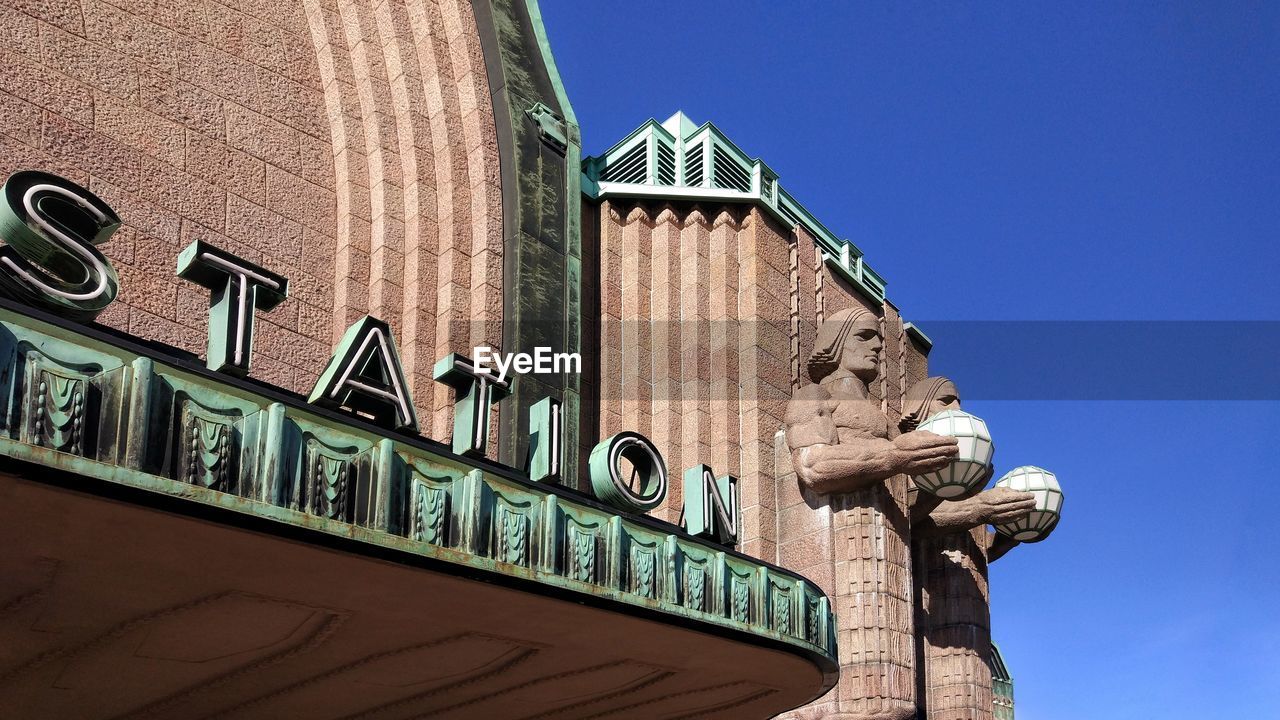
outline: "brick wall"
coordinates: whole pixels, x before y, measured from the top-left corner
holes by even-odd
[[[345,326],[367,312],[387,320],[395,329],[426,435],[447,440],[450,396],[429,379],[432,362],[449,351],[469,351],[474,340],[499,346],[501,310],[501,215],[496,138],[486,75],[470,3],[453,0],[0,0],[0,31],[8,41],[0,56],[0,175],[27,168],[51,171],[87,186],[115,208],[125,225],[103,249],[121,276],[120,298],[98,318],[102,323],[203,356],[208,293],[174,276],[178,251],[198,237],[289,277],[290,299],[258,320],[253,377],[299,392],[309,391]]]

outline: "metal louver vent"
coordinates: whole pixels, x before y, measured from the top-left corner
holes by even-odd
[[[641,184],[645,182],[647,174],[646,146],[642,143],[629,150],[621,157],[606,168],[601,178],[602,180],[611,182],[635,184]]]
[[[712,184],[716,187],[737,190],[743,192],[749,192],[751,187],[750,175],[740,167],[729,154],[722,150],[719,146],[714,146],[713,151],[713,161]]]
[[[674,150],[670,147],[660,142],[656,145],[657,151],[657,169],[656,184],[670,186],[675,184],[675,157]]]
[[[685,171],[684,184],[687,186],[699,186],[703,184],[704,179],[703,156],[703,149],[701,145],[697,145],[687,150],[684,154]]]

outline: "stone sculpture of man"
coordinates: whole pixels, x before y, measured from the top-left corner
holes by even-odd
[[[916,600],[918,704],[923,718],[938,719],[990,720],[993,715],[990,662],[991,644],[987,565],[1019,543],[1007,537],[991,532],[984,526],[1019,520],[1035,508],[1034,494],[996,486],[955,502],[938,502],[936,498],[921,495],[912,506],[912,558]],[[945,377],[930,377],[914,385],[905,396],[900,431],[908,433],[937,412],[960,409],[960,398],[954,383]],[[982,488],[990,478],[991,472],[977,487]]]
[[[786,410],[786,440],[799,481],[806,489],[827,496],[832,509],[836,567],[835,597],[842,671],[834,712],[823,711],[822,717],[846,720],[906,720],[916,715],[915,650],[909,544],[910,533],[909,476],[942,469],[958,454],[957,441],[924,431],[907,432],[891,439],[887,418],[869,392],[869,386],[878,376],[882,340],[877,316],[863,308],[836,312],[821,325],[806,371],[814,383],[797,391]]]
[[[1034,494],[1001,487],[982,490],[993,475],[993,464],[984,479],[975,488],[980,491],[950,502],[944,502],[933,496],[912,492],[912,538],[933,537],[950,533],[966,531],[989,524],[1001,524],[1015,521],[1029,514],[1035,507]],[[929,377],[913,385],[907,392],[903,401],[903,416],[899,424],[901,433],[909,434],[930,417],[945,410],[961,410],[960,399],[955,383],[946,377]],[[1001,554],[1019,543],[1005,536],[988,533],[991,537],[989,544]]]

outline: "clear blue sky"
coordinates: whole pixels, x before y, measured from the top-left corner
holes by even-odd
[[[713,120],[749,154],[761,157],[781,174],[781,182],[833,229],[861,246],[907,317],[945,329],[954,320],[1280,320],[1280,3],[1061,3],[631,2],[544,0],[541,11],[590,155],[599,153],[645,120],[683,109],[696,121]],[[965,406],[987,419],[997,439],[1000,465],[1039,464],[1057,471],[1067,491],[1063,526],[1047,543],[1021,548],[992,568],[994,630],[1015,676],[1019,720],[1267,717],[1280,693],[1280,562],[1276,560],[1280,402],[975,400]],[[1248,388],[1258,381],[1225,372],[1229,360],[1197,330],[1172,348],[1186,377]],[[932,364],[965,386],[964,366],[1018,363],[1008,354],[955,357],[940,342]],[[1142,349],[1079,348],[1127,367],[1141,361]],[[1053,371],[1065,378],[1074,363],[1068,353]]]

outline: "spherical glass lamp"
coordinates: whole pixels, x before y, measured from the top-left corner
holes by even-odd
[[[945,499],[956,498],[967,493],[984,480],[993,457],[994,447],[988,428],[982,419],[960,410],[945,410],[932,416],[916,429],[956,438],[959,444],[958,456],[949,466],[938,471],[916,476],[912,478],[919,489]]]
[[[996,526],[997,531],[1016,540],[1023,542],[1034,542],[1042,538],[1046,532],[1054,526],[1060,517],[1064,496],[1056,476],[1045,469],[1033,466],[1022,466],[1009,471],[997,481],[996,486],[1034,493],[1036,500],[1036,508],[1026,517],[1015,522]]]

